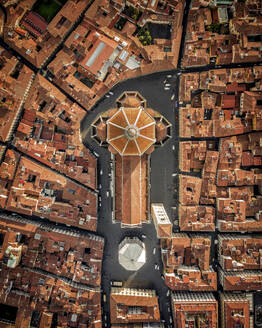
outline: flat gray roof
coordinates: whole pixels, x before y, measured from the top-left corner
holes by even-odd
[[[104,42],[101,41],[98,46],[95,50],[94,52],[91,56],[86,63],[86,66],[90,67],[91,66],[92,66],[95,61],[97,57],[101,52],[104,48],[105,45]]]

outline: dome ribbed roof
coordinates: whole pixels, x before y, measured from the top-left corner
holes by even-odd
[[[142,155],[151,145],[155,143],[155,120],[141,107],[121,107],[107,122],[107,142],[122,155]]]

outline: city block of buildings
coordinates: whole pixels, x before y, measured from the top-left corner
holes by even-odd
[[[112,328],[122,324],[143,323],[160,323],[160,314],[159,309],[158,298],[154,290],[143,289],[125,288],[115,288],[117,287],[111,289],[110,298],[110,310]]]
[[[21,155],[15,151],[8,149],[3,157],[0,168],[1,194],[1,207],[9,211],[27,215],[35,215],[44,219],[46,218],[52,221],[78,227],[96,232],[97,222],[97,194],[48,168],[37,163],[30,159]]]
[[[97,176],[96,157],[82,144],[82,137],[80,133],[80,123],[86,114],[84,110],[75,103],[71,101],[51,83],[38,73],[31,87],[26,101],[23,107],[23,113],[13,140],[13,145],[20,151],[34,158],[40,162],[93,189],[97,188]]]
[[[57,53],[55,58],[48,66],[48,70],[54,77],[54,81],[87,108],[91,106],[119,81],[145,74],[177,67],[182,31],[182,21],[185,1],[174,2],[170,1],[164,2],[158,0],[146,1],[133,1],[126,3],[119,1],[98,0],[93,2],[86,12],[83,20],[65,42],[63,48]]]
[[[0,123],[0,141],[5,142],[10,140],[18,122],[23,108],[23,104],[27,97],[29,89],[32,83],[34,75],[32,71],[15,57],[11,55],[12,54],[0,46],[0,86],[1,84],[0,93],[0,108],[1,112]]]
[[[0,295],[0,302],[12,307],[17,308],[15,326],[23,328],[27,327],[31,324],[41,327],[50,327],[55,324],[59,327],[101,327],[101,315],[100,292],[101,270],[104,242],[103,238],[87,233],[74,231],[64,228],[58,228],[53,224],[48,224],[23,218],[19,216],[12,216],[1,214],[0,221],[0,262],[1,266],[0,279],[1,290]]]
[[[202,293],[175,292],[172,296],[171,300],[172,306],[172,310],[174,321],[174,325],[180,328],[193,327],[197,325],[200,327],[205,327],[216,328],[218,320],[218,303],[213,294],[208,292]]]
[[[37,67],[42,67],[51,57],[56,49],[63,41],[68,33],[72,31],[74,25],[80,17],[82,13],[87,7],[88,3],[84,0],[70,0],[63,4],[63,2],[56,3],[55,8],[50,8],[51,5],[47,3],[41,5],[41,2],[35,0],[13,1],[7,1],[3,0],[2,2],[6,13],[6,22],[3,28],[3,37],[6,43],[20,54],[31,63]],[[51,11],[51,14],[46,14]],[[43,8],[45,5],[47,9]]]
[[[217,274],[211,266],[210,249],[211,243],[211,239],[206,235],[195,234],[189,235],[185,233],[174,233],[168,238],[161,238],[161,252],[164,269],[163,272],[166,285],[172,290],[204,291],[216,291],[217,287]]]
[[[228,292],[224,293],[220,293],[220,297],[221,313],[220,317],[221,321],[221,328],[227,328],[238,325],[241,325],[245,327],[254,327],[253,302],[253,298],[252,294],[248,293],[243,293],[235,294]]]
[[[243,2],[235,1],[221,1],[193,1],[189,12],[186,33],[186,37],[182,62],[183,67],[205,66],[211,64],[223,65],[234,63],[240,63],[257,62],[261,61],[262,55],[262,41],[260,37],[262,29],[261,16],[261,2],[258,0],[251,0]]]
[[[261,247],[261,235],[243,235],[239,236],[224,234],[220,234],[218,237],[219,244],[218,245],[218,257],[221,269],[220,268],[219,274],[220,284],[223,286],[224,290],[233,291],[235,290],[252,291],[260,290],[262,282],[260,263]]]

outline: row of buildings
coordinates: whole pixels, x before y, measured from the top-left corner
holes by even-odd
[[[212,293],[208,292],[199,293],[177,292],[172,293],[171,300],[173,322],[173,326],[181,328],[193,327],[206,328],[216,328],[219,322],[221,328],[246,327],[253,327],[255,323],[259,328],[261,313],[261,309],[254,313],[253,310],[253,295],[249,293],[245,293],[235,294],[227,292],[220,293],[217,300]],[[111,301],[112,327],[162,327],[162,323],[157,323],[157,318],[159,314],[159,310],[154,292],[149,290],[135,290],[122,288],[114,288],[111,293],[110,301]],[[142,317],[144,318],[152,317],[151,325],[149,320],[147,324],[140,324],[135,322],[143,321]],[[122,305],[124,294],[128,300]],[[118,311],[115,313],[115,308],[118,304]],[[114,323],[118,320],[118,324]],[[136,306],[133,305],[135,301]]]
[[[0,225],[0,257],[1,261],[0,282],[1,286],[0,301],[13,310],[14,315],[12,319],[5,316],[5,310],[1,314],[1,322],[8,322],[10,327],[54,327],[101,327],[101,302],[100,279],[104,242],[103,238],[89,233],[66,228],[61,228],[51,223],[44,223],[23,218],[19,216],[12,216],[1,214]],[[171,294],[171,308],[174,324],[178,327],[217,327],[219,316],[222,327],[231,328],[240,324],[244,327],[253,327],[253,323],[261,324],[261,308],[254,308],[254,300],[256,296],[249,291],[234,294],[226,287],[224,292],[219,293],[220,310],[218,310],[218,299],[210,292],[200,292],[176,291]],[[112,327],[163,327],[160,316],[159,301],[155,291],[151,290],[114,287],[110,293],[110,315]],[[259,253],[261,238],[256,240],[250,237],[238,237],[222,234],[219,238],[219,261],[225,270],[232,270],[232,264],[238,269],[242,264],[242,269],[258,269],[260,264],[256,254]],[[179,245],[179,240],[165,253],[169,261],[175,258],[178,263],[168,263],[170,268],[179,266],[183,256],[183,236],[173,236],[181,239]],[[201,267],[206,267],[207,259],[203,258],[201,248],[206,242],[202,239],[194,237],[191,241],[191,252]],[[186,262],[191,261],[188,251],[185,256]],[[168,243],[168,239],[161,239],[161,243]],[[170,256],[173,251],[175,257]],[[159,204],[156,209],[159,213]],[[205,252],[208,257],[208,248]]]
[[[83,145],[80,130],[80,123],[86,113],[84,109],[68,98],[40,74],[36,74],[9,52],[1,47],[0,72],[0,108],[1,112],[0,123],[1,156],[0,173],[0,199],[2,211],[0,221],[0,280],[1,326],[6,325],[20,327],[102,327],[101,290],[101,275],[104,245],[104,238],[83,230],[97,232],[97,158]],[[35,1],[24,1],[19,3],[3,1],[2,5],[6,6],[7,22],[3,30],[5,38],[9,38],[9,45],[38,67],[49,57],[86,6],[85,1],[68,1],[53,21],[53,27],[44,23],[42,18],[30,11]],[[76,230],[68,226],[83,228]],[[64,17],[67,10],[68,20]]]
[[[181,139],[179,152],[180,184],[179,222],[181,231],[213,231],[217,228],[220,232],[244,232],[261,231],[261,166],[262,162],[261,143],[261,108],[260,104],[261,92],[261,66],[251,68],[227,69],[212,70],[200,73],[190,73],[182,75],[180,82],[180,101],[187,104],[180,108],[180,133]],[[185,94],[183,90],[185,83],[189,91]],[[193,176],[184,175],[189,173]]]
[[[55,323],[60,327],[101,327],[100,282],[100,277],[104,243],[102,238],[91,234],[64,228],[57,228],[55,224],[38,222],[17,216],[10,216],[1,214],[0,229],[1,286],[0,301],[8,306],[16,309],[16,327],[25,327],[29,326],[50,327]],[[218,311],[218,301],[212,293],[182,292],[175,291],[171,296],[172,313],[174,322],[178,327],[188,327],[196,322],[201,327],[217,327],[218,314],[224,327],[231,328],[233,324],[241,323],[247,327],[254,319],[259,323],[259,308],[254,314],[253,303],[253,295],[249,292],[234,294],[227,292],[220,293],[220,315]],[[110,312],[112,327],[117,327],[121,325],[146,327],[148,324],[157,327],[161,326],[158,298],[153,290],[147,290],[124,288],[112,288],[110,295]],[[255,259],[255,254],[260,252],[255,240],[247,237],[239,238],[226,235],[221,237],[219,241],[221,249],[220,259],[221,263],[227,261],[224,265],[227,270],[231,270],[229,257],[233,262],[238,256],[243,264],[248,257],[253,256],[249,262],[254,263],[252,268],[257,270],[259,261]],[[200,264],[203,268],[206,264],[205,259],[201,258],[201,250],[199,246],[203,245],[203,240],[191,240],[192,251],[195,255],[195,261],[204,261]],[[172,249],[178,261],[177,266],[182,256],[178,241]],[[186,261],[191,260],[187,253]]]
[[[166,228],[167,234],[158,235],[161,241],[161,251],[164,268],[164,278],[170,289],[191,291],[187,298],[191,301],[194,293],[202,291],[201,296],[210,291],[217,291],[220,316],[218,320],[220,327],[259,327],[259,320],[261,309],[261,270],[260,265],[261,245],[261,210],[262,206],[261,171],[262,158],[261,109],[261,66],[221,69],[208,69],[201,72],[188,73],[180,75],[179,100],[180,104],[179,111],[179,194],[178,215],[179,233],[172,233]],[[210,6],[209,1],[194,1],[189,12],[188,30],[191,34],[187,33],[185,50],[182,62],[185,67],[207,65],[213,61],[217,64],[227,64],[234,62],[260,61],[261,45],[257,44],[258,52],[252,57],[251,53],[253,44],[242,28],[251,31],[255,24],[259,28],[259,4],[255,2],[236,2],[216,8]],[[227,51],[219,43],[228,39],[233,40],[232,35],[222,35],[222,28],[227,23],[219,22],[221,31],[210,36],[210,31],[203,32],[205,28],[215,29],[216,19],[222,19],[226,12],[233,15],[229,23],[230,32],[237,24],[241,25],[241,32],[232,44],[226,41]],[[213,327],[207,310],[196,320],[196,314],[192,316],[190,324],[186,325],[187,308],[181,306],[184,326],[178,323],[178,327]],[[236,51],[241,48],[243,52],[245,47],[248,55],[237,57]],[[244,19],[249,19],[253,15],[257,17],[250,24],[246,24]],[[199,301],[194,300],[190,305],[195,311]]]

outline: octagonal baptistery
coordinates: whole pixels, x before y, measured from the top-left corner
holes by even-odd
[[[150,155],[156,146],[162,146],[171,136],[171,125],[159,112],[146,107],[146,100],[137,92],[125,92],[116,100],[116,108],[107,111],[99,115],[92,124],[92,137],[102,146],[107,147],[114,157],[114,163],[112,175],[114,178],[114,196],[113,221],[120,221],[122,227],[140,227],[143,222],[147,222],[149,214],[149,163]]]
[[[119,246],[119,250],[118,257],[120,265],[124,267],[126,270],[131,271],[136,271],[140,269],[145,263],[146,261],[146,257],[145,244],[139,239],[135,237],[133,238],[126,237],[120,244]]]

